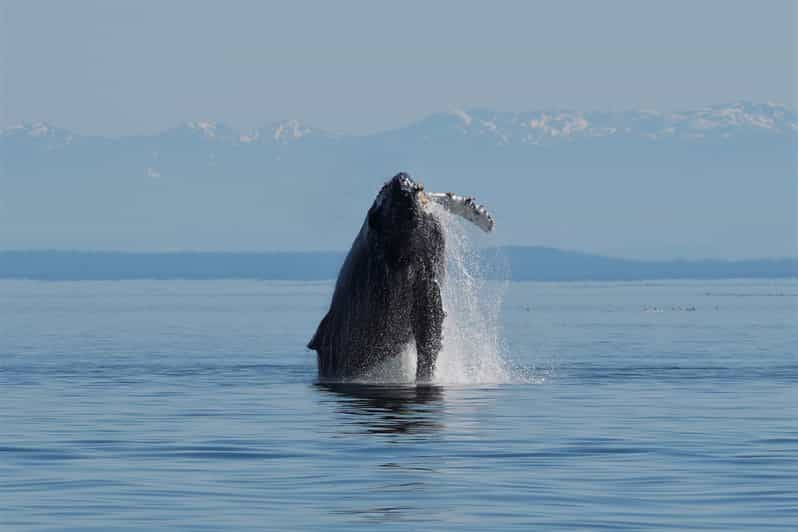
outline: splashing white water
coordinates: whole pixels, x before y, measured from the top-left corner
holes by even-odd
[[[488,281],[479,250],[476,246],[477,230],[436,205],[434,212],[441,222],[446,236],[447,272],[442,294],[446,316],[444,321],[443,346],[436,364],[435,381],[440,383],[469,384],[507,383],[515,380],[511,368],[502,355],[504,350],[501,338],[500,311],[506,283]]]
[[[446,314],[443,333],[443,347],[438,357],[433,382],[437,384],[489,384],[523,382],[527,380],[516,373],[503,356],[504,350],[501,338],[500,309],[507,283],[488,281],[476,242],[484,236],[469,224],[436,205],[430,206],[443,225],[446,241],[446,278],[442,288],[443,303]],[[385,361],[357,381],[372,383],[411,383],[415,382],[416,358],[415,345],[411,343],[397,359]]]

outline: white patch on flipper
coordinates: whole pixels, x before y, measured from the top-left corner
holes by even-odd
[[[495,222],[492,216],[484,206],[479,204],[471,197],[460,196],[450,192],[445,193],[427,193],[428,198],[440,205],[449,212],[459,216],[473,223],[486,232],[491,232],[495,226]]]

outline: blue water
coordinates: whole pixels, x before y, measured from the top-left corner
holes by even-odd
[[[501,354],[508,373],[503,380],[490,371],[425,387],[401,385],[317,385],[314,354],[303,348],[328,304],[332,283],[298,284],[247,281],[60,283],[0,281],[0,530],[371,530],[378,525],[391,530],[796,530],[798,518],[798,282],[692,282],[585,284],[513,283],[505,287],[500,324]]]

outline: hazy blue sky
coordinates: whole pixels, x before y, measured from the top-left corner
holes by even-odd
[[[640,106],[670,108],[743,99],[796,104],[796,5],[795,1],[529,2],[345,2],[55,1],[4,1],[2,125],[41,119],[88,134],[125,134],[155,131],[191,119],[220,120],[242,129],[287,118],[297,118],[328,129],[360,133],[399,126],[426,114],[456,106],[486,106],[504,110],[525,110],[556,105],[588,109]]]

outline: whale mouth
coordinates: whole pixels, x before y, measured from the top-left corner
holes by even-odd
[[[465,219],[476,225],[481,229],[487,233],[491,232],[495,226],[495,221],[493,217],[483,205],[477,203],[473,197],[467,197],[458,195],[450,192],[444,193],[427,193],[421,192],[420,197],[420,201],[424,204],[430,200],[441,206],[449,212]],[[421,200],[421,194],[425,198]]]

